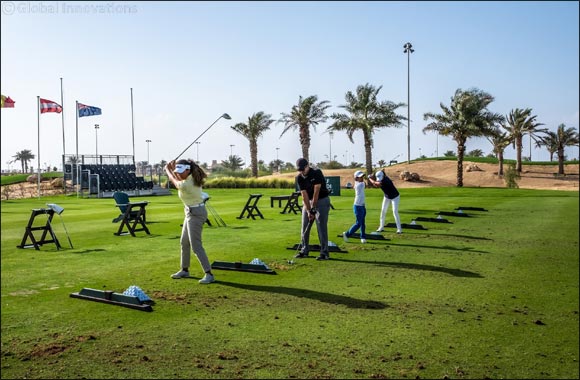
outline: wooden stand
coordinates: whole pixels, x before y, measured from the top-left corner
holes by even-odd
[[[52,228],[51,222],[54,215],[54,210],[49,208],[50,209],[33,209],[28,224],[25,229],[25,233],[22,240],[21,244],[16,247],[21,248],[28,248],[33,247],[37,250],[39,250],[39,246],[50,243],[55,243],[57,250],[61,248],[60,244]],[[39,215],[46,215],[46,224],[42,226],[33,227],[35,217]],[[36,240],[32,231],[43,231],[40,240]],[[32,244],[26,244],[28,238],[29,236]],[[51,240],[47,239],[47,234],[50,234]]]
[[[259,200],[262,196],[262,194],[250,194],[249,198],[240,215],[237,219],[243,219],[246,212],[247,213],[246,219],[251,217],[254,221],[257,216],[264,219],[263,215],[258,208],[257,204]]]

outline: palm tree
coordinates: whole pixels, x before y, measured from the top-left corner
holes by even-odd
[[[67,158],[67,163],[74,165],[80,162],[79,158],[77,156],[73,155],[72,155]]]
[[[553,133],[551,134],[547,134],[546,132],[546,135],[539,138],[535,145],[538,148],[542,148],[540,147],[545,146],[548,151],[550,155],[550,162],[554,161],[553,160],[553,156],[558,150],[558,146],[557,135]]]
[[[331,117],[336,121],[326,129],[329,131],[345,131],[351,143],[354,143],[353,138],[353,134],[357,131],[361,131],[363,135],[365,150],[366,167],[367,173],[373,173],[372,157],[373,135],[377,128],[396,127],[402,127],[405,117],[395,113],[395,110],[400,107],[404,107],[405,103],[400,103],[396,104],[390,101],[386,101],[378,102],[377,96],[383,86],[375,87],[367,83],[368,84],[358,86],[356,90],[356,94],[348,91],[345,96],[346,104],[338,107],[346,109],[349,114],[334,113]]]
[[[252,176],[258,178],[258,162],[257,158],[258,154],[257,140],[266,130],[270,129],[270,125],[276,120],[271,119],[271,115],[260,111],[248,118],[248,124],[238,123],[230,128],[239,133],[248,139],[250,146],[251,166]]]
[[[236,155],[230,155],[227,160],[222,160],[221,165],[225,168],[229,169],[233,171],[237,170],[243,167],[244,163],[242,158]]]
[[[494,130],[486,137],[490,142],[493,146],[493,152],[494,152],[499,164],[498,173],[499,177],[504,175],[503,164],[504,158],[503,156],[505,148],[511,143],[511,141],[508,134],[496,126]]]
[[[486,108],[494,101],[494,97],[487,93],[475,88],[465,91],[458,88],[451,100],[451,105],[448,107],[440,103],[443,114],[427,113],[424,114],[424,120],[432,119],[435,120],[423,128],[423,132],[430,131],[434,131],[444,136],[451,136],[457,144],[457,187],[463,187],[463,161],[466,149],[466,142],[468,138],[488,135],[492,133],[494,123],[503,121],[503,116],[491,112]]]
[[[22,173],[27,173],[28,171],[28,162],[35,158],[35,155],[29,150],[23,150],[19,152],[18,152],[13,156],[14,160],[11,162],[20,161],[21,165]]]
[[[538,127],[544,124],[536,122],[536,115],[532,116],[531,114],[532,110],[528,108],[524,110],[517,108],[511,111],[507,118],[506,122],[502,127],[507,130],[510,138],[516,149],[516,169],[520,174],[522,170],[522,142],[524,134],[529,134],[532,139],[537,140],[537,133],[545,131],[545,129],[538,129]]]
[[[293,106],[290,114],[281,113],[282,117],[277,121],[285,124],[280,137],[290,129],[298,129],[300,144],[302,148],[302,157],[309,161],[309,150],[311,141],[309,128],[312,126],[314,130],[319,123],[325,122],[328,118],[325,114],[327,110],[330,106],[328,101],[318,101],[316,94],[303,99],[300,95],[298,104]]]
[[[558,175],[564,175],[564,151],[565,147],[570,146],[575,146],[579,145],[579,135],[575,127],[566,128],[565,124],[560,124],[558,127],[556,132],[548,131],[544,131],[545,136],[540,136],[539,138],[542,143],[547,146],[551,143],[555,143],[557,148],[558,164]]]

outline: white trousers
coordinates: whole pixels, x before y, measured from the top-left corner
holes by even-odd
[[[386,225],[385,220],[386,214],[388,210],[390,204],[392,204],[393,212],[394,217],[397,228],[397,233],[402,231],[400,219],[398,211],[400,195],[393,199],[389,199],[385,195],[383,199],[382,205],[379,230],[383,229]]]

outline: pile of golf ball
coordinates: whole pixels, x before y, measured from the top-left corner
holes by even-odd
[[[269,269],[267,265],[262,261],[258,258],[254,258],[250,263],[250,264],[257,265],[262,265],[267,269]]]
[[[127,289],[123,292],[123,295],[137,297],[141,302],[150,301],[152,300],[146,295],[142,289],[137,286],[132,285]]]

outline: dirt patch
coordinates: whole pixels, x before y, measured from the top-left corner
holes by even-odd
[[[410,164],[402,163],[386,167],[385,171],[398,188],[449,187],[455,187],[457,179],[457,161],[418,161]],[[521,178],[518,182],[519,189],[533,189],[579,191],[579,172],[580,164],[571,164],[564,167],[565,176],[557,176],[558,167],[554,165],[523,165]],[[506,187],[504,180],[497,175],[498,169],[498,164],[478,163],[474,164],[482,170],[476,171],[466,171],[471,162],[464,162],[463,169],[463,187]],[[325,176],[340,176],[342,188],[349,182],[354,183],[353,177],[354,169],[324,169]],[[417,182],[405,181],[400,179],[399,174],[404,171],[418,173],[421,179]],[[282,173],[261,178],[283,178],[294,179],[295,173]],[[506,164],[503,171],[507,169]]]

